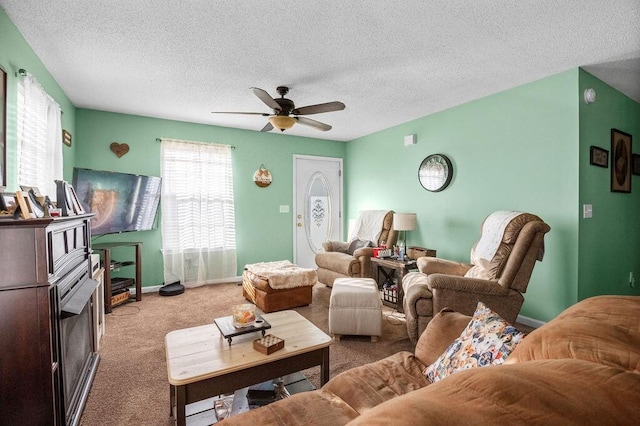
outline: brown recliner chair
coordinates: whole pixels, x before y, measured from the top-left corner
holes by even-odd
[[[367,229],[371,230],[371,226],[361,226],[361,222],[377,215],[384,216],[382,221],[381,230],[375,230],[376,235],[367,236],[362,234],[356,235],[357,238],[349,242],[335,241],[327,241],[323,243],[324,251],[316,254],[315,259],[317,270],[318,281],[328,286],[332,286],[335,279],[343,277],[364,277],[369,278],[373,277],[370,259],[373,255],[373,247],[378,247],[384,243],[388,248],[396,243],[397,233],[393,228],[393,211],[361,211],[355,225],[355,229]],[[365,242],[370,242],[371,246],[361,247]]]
[[[526,291],[536,260],[541,261],[544,253],[544,236],[550,229],[549,225],[537,216],[528,213],[506,212],[501,211],[492,213],[483,222],[481,229],[482,235],[471,251],[471,263],[467,264],[433,257],[422,257],[417,260],[418,272],[411,272],[405,276],[402,283],[405,296],[403,304],[409,338],[415,343],[433,316],[446,307],[471,316],[480,300],[510,323],[514,324],[524,300],[523,295]],[[484,256],[493,254],[489,261]]]

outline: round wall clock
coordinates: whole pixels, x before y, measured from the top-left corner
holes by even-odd
[[[426,190],[433,192],[438,192],[443,190],[448,186],[452,179],[453,175],[453,169],[452,164],[449,158],[442,154],[432,154],[425,158],[419,166],[418,177],[421,184]]]

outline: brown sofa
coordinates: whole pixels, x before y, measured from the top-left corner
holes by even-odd
[[[417,343],[415,354],[400,352],[379,361],[351,369],[336,376],[319,390],[301,393],[269,405],[225,420],[221,424],[302,425],[357,425],[494,424],[635,425],[640,423],[640,297],[624,296],[599,296],[582,301],[566,310],[556,318],[528,335],[516,348],[503,365],[474,368],[455,373],[431,385],[422,373],[425,366],[431,364],[462,331],[471,318],[456,312],[442,312],[434,316]]]

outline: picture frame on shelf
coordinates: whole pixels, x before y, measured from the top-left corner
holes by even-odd
[[[632,138],[630,134],[621,131],[617,129],[611,129],[611,192],[616,192],[631,193],[631,187],[632,153]]]
[[[608,161],[609,151],[596,146],[590,146],[590,164],[593,165],[606,168],[608,167]]]
[[[69,185],[66,181],[62,180],[55,180],[56,188],[57,204],[56,206],[60,211],[61,216],[71,216],[75,215],[72,202],[72,198],[69,191],[67,187]]]
[[[20,187],[21,191],[26,192],[33,190],[36,197],[41,196],[41,194],[38,187],[24,185],[20,185]]]
[[[75,190],[72,185],[68,184],[69,189],[71,194],[73,207],[76,214],[84,214],[85,212]]]
[[[10,214],[14,213],[17,207],[16,196],[15,192],[2,192],[0,195],[0,211],[4,211]]]
[[[18,207],[20,210],[21,215],[23,219],[30,219],[35,218],[35,214],[33,211],[27,194],[22,191],[16,191],[16,199]]]
[[[35,218],[42,218],[46,215],[43,207],[40,202],[39,202],[34,190],[30,189],[27,193],[28,202],[30,203],[30,206]]]

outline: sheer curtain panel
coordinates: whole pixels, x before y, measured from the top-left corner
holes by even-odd
[[[18,175],[18,184],[23,185],[37,187],[43,195],[48,195],[51,200],[56,200],[56,186],[55,181],[63,178],[62,130],[61,117],[61,110],[58,104],[48,95],[37,81],[30,73],[19,79],[17,99]]]
[[[161,200],[164,273],[165,285],[179,281],[188,288],[205,284],[235,280],[237,276],[237,267],[231,146],[224,145],[185,141],[162,138],[161,146],[162,196]]]

